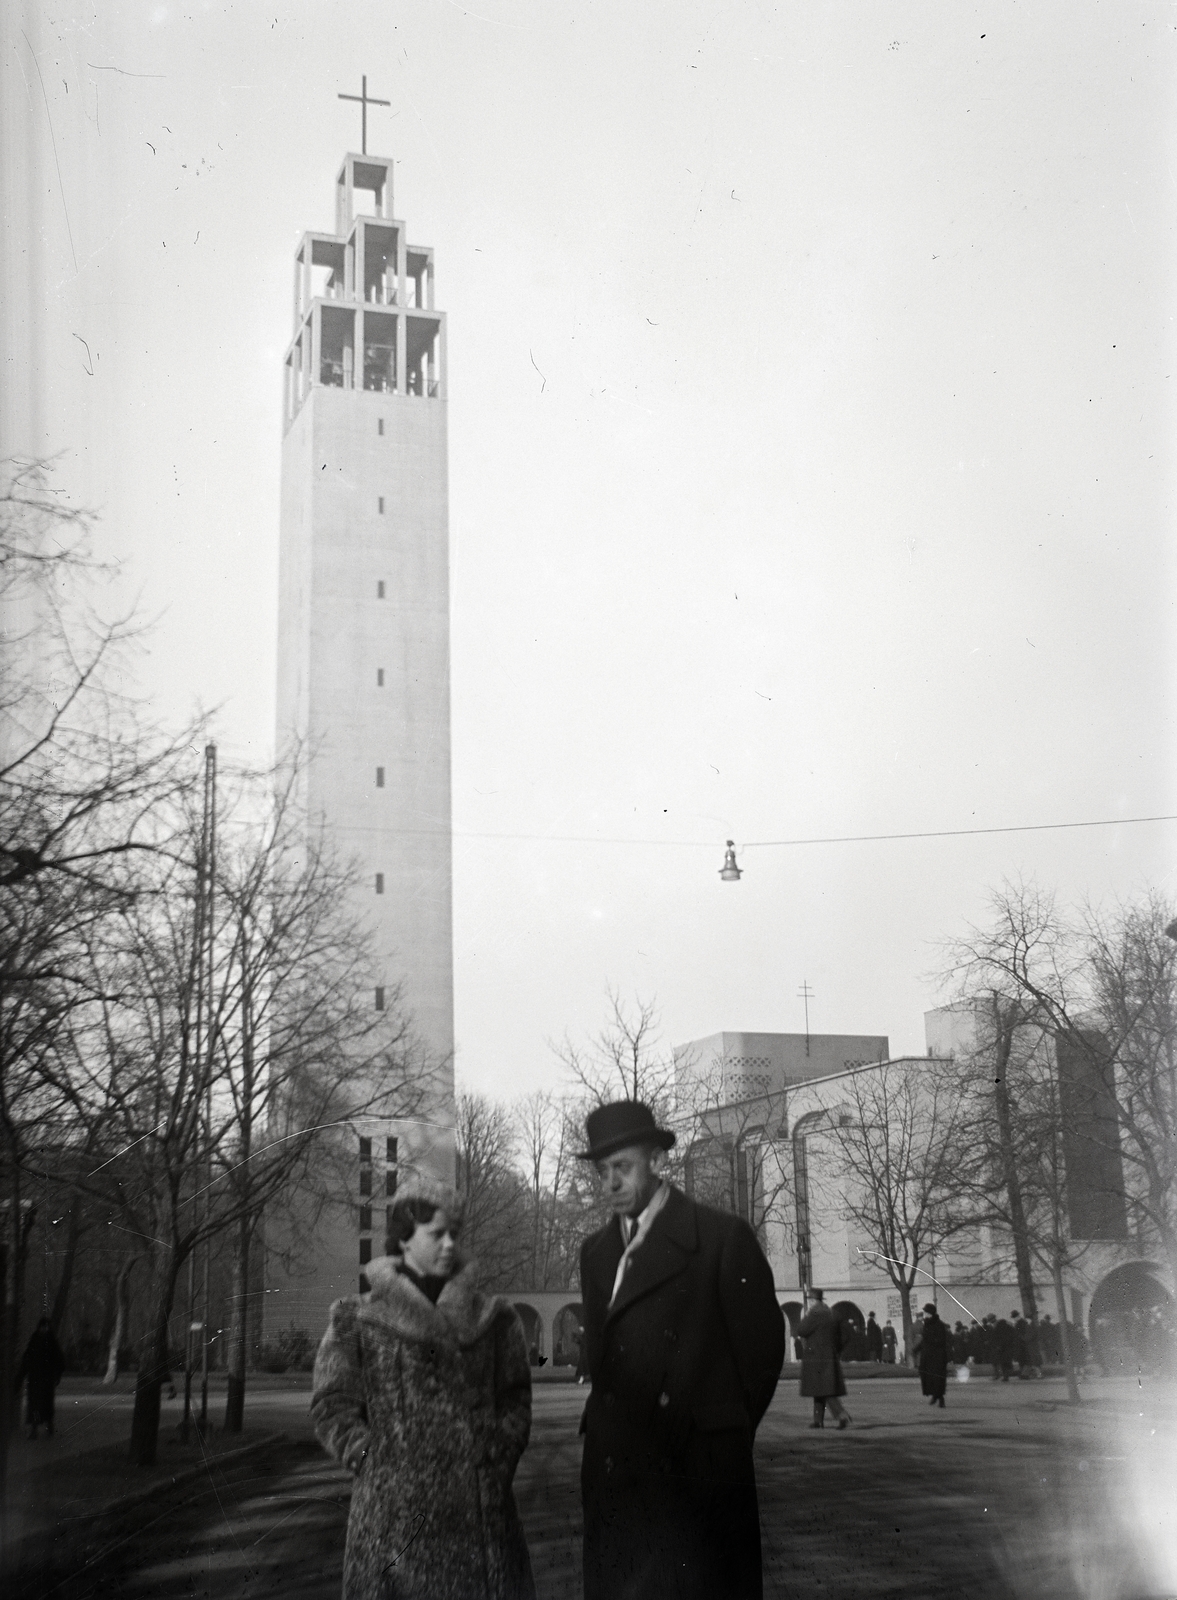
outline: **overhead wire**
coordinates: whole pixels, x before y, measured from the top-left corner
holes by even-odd
[[[1045,823],[831,836],[813,836],[740,842],[739,849],[787,847],[867,842],[880,842],[979,836],[1124,826],[1177,821],[1177,814],[1154,815]],[[630,836],[583,835],[561,835],[546,833],[501,832],[454,829],[453,839],[501,839],[506,841],[638,845],[667,845],[715,849],[716,839],[646,838]],[[405,833],[443,833],[444,829],[398,830]]]

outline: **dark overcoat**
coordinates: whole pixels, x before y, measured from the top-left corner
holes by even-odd
[[[803,1341],[800,1383],[800,1395],[818,1398],[842,1397],[847,1393],[839,1357],[841,1342],[841,1327],[831,1308],[819,1301],[813,1304],[799,1325],[798,1332]]]
[[[924,1316],[919,1353],[919,1367],[922,1393],[927,1396],[943,1396],[946,1386],[948,1362],[948,1331],[945,1323],[937,1316]]]
[[[395,1259],[382,1256],[365,1267],[372,1292],[336,1301],[315,1362],[312,1414],[318,1436],[328,1451],[355,1474],[344,1557],[343,1600],[535,1600],[526,1542],[511,1490],[514,1471],[530,1434],[531,1384],[524,1334],[516,1311],[502,1298],[481,1296],[467,1267],[446,1284],[436,1304],[396,1269]]]
[[[63,1374],[65,1362],[63,1354],[51,1329],[42,1330],[38,1328],[31,1337],[24,1351],[16,1379],[17,1389],[24,1380],[26,1384],[26,1422],[31,1426],[46,1424],[53,1427],[55,1390]]]
[[[583,1415],[584,1600],[758,1600],[762,1593],[760,1531],[752,1453],[754,1432],[773,1395],[785,1355],[784,1319],[776,1299],[772,1273],[751,1228],[739,1218],[695,1203],[672,1187],[646,1238],[636,1251],[611,1309],[609,1303],[623,1246],[617,1218],[587,1239],[580,1253],[585,1362],[593,1386]]]

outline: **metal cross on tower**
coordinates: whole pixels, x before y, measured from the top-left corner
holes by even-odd
[[[389,101],[367,96],[366,87],[366,74],[362,78],[362,90],[360,96],[340,93],[337,97],[342,99],[355,101],[361,104],[362,112],[362,128],[361,153],[366,154],[366,114],[368,105],[382,106],[387,107],[391,105]]]

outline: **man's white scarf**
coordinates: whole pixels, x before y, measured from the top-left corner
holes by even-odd
[[[634,1254],[648,1235],[653,1222],[665,1204],[669,1194],[669,1185],[663,1180],[639,1218],[639,1224],[625,1248],[618,1264],[609,1304],[610,1309],[616,1298],[624,1278],[630,1266]]]

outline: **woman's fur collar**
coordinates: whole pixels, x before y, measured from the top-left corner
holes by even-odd
[[[367,1310],[404,1337],[421,1340],[442,1341],[467,1347],[482,1337],[500,1313],[509,1307],[509,1302],[498,1296],[484,1296],[477,1288],[476,1270],[473,1263],[464,1264],[445,1285],[435,1306],[399,1268],[400,1258],[386,1255],[372,1260],[364,1269],[371,1287],[370,1294],[363,1298]]]

